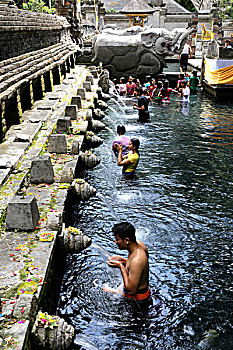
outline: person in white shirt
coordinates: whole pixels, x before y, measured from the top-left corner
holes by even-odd
[[[231,43],[229,39],[227,39],[225,40],[225,44],[224,48],[227,49],[232,49],[232,46],[230,45]]]
[[[189,102],[190,90],[190,88],[188,86],[186,81],[183,81],[182,84],[182,88],[181,95],[182,93],[183,102]]]
[[[189,44],[187,43],[185,43],[183,50],[179,56],[178,57],[179,61],[180,59],[180,71],[185,73],[187,71],[188,59],[189,58],[191,58],[191,48]]]
[[[126,86],[125,79],[123,76],[120,80],[120,84],[118,85],[118,89],[120,96],[122,96],[126,94]]]

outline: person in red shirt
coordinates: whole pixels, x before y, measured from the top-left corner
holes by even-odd
[[[181,94],[177,91],[171,88],[169,88],[169,83],[168,81],[164,81],[163,87],[160,91],[158,95],[158,97],[161,97],[159,98],[161,99],[156,101],[163,102],[170,102],[170,94],[171,92],[175,92],[175,93],[180,95]]]
[[[149,94],[150,98],[152,98],[153,92],[157,87],[155,79],[152,79],[150,83],[149,90]]]
[[[133,97],[135,93],[136,85],[133,81],[133,78],[130,76],[128,80],[128,83],[126,85],[126,95],[129,97]]]

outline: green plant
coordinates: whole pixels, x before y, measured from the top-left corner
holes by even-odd
[[[195,12],[196,10],[191,0],[176,0],[177,2],[178,3],[182,6],[188,10],[192,12]]]
[[[233,19],[233,0],[220,0],[219,3],[219,9],[218,14],[221,19],[229,18]]]
[[[23,9],[26,10],[36,12],[52,14],[56,12],[55,8],[51,8],[51,9],[47,6],[43,0],[30,0],[26,3],[23,3]]]

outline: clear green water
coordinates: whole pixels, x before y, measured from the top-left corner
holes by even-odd
[[[97,189],[98,196],[85,203],[74,203],[70,211],[69,223],[79,227],[86,234],[92,238],[94,244],[82,253],[68,257],[57,313],[74,325],[77,334],[76,339],[82,339],[85,345],[83,349],[93,349],[92,345],[99,350],[135,349],[178,350],[192,350],[198,348],[216,350],[233,350],[233,286],[232,282],[233,264],[232,248],[233,198],[233,105],[220,104],[205,95],[192,96],[188,107],[181,104],[173,95],[171,104],[166,106],[150,105],[151,119],[149,123],[139,124],[135,112],[131,109],[132,101],[126,100],[125,115],[113,99],[108,104],[120,114],[118,118],[111,110],[104,121],[109,128],[115,131],[115,125],[123,121],[127,129],[127,135],[140,138],[141,144],[137,179],[131,182],[122,179],[121,172],[111,151],[113,136],[107,129],[99,134],[104,140],[104,144],[94,151],[101,159],[109,172],[99,165],[94,169],[84,173],[83,178]],[[111,229],[114,223],[122,220],[127,220],[133,223],[137,230],[137,236],[148,246],[150,257],[150,286],[154,296],[154,302],[160,299],[160,308],[151,307],[144,316],[135,304],[129,305],[120,296],[104,292],[102,287],[106,284],[113,287],[120,284],[122,278],[117,271],[106,266],[107,254],[119,254],[112,237]],[[205,333],[211,330],[215,330],[219,336],[208,342],[200,343]]]

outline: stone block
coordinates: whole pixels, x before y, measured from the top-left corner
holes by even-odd
[[[49,152],[52,153],[57,153],[61,154],[63,153],[67,153],[67,145],[66,136],[63,134],[53,134],[55,135],[51,135],[50,139],[49,148]]]
[[[61,177],[60,180],[61,183],[72,183],[73,179],[74,181],[74,176],[73,169],[71,167],[65,166],[62,171]]]
[[[38,310],[37,299],[35,295],[29,294],[24,294],[22,293],[18,298],[16,301],[16,302],[13,313],[13,317],[18,318],[25,318],[30,319],[31,317],[35,317],[36,314]],[[22,312],[23,309],[23,314]]]
[[[76,105],[78,109],[79,108],[82,108],[82,99],[80,95],[76,95],[78,96],[72,96],[71,103],[71,105]]]
[[[77,95],[81,96],[82,99],[86,99],[86,90],[83,88],[78,88],[77,91]]]
[[[78,141],[77,140],[73,140],[72,144],[71,145],[71,154],[73,154],[78,155],[80,151],[80,145]]]
[[[11,168],[3,169],[0,168],[0,186],[5,182],[11,171]],[[75,154],[79,154],[77,153],[72,153]]]
[[[70,129],[71,125],[72,127],[71,118],[69,117],[62,117],[64,118],[59,118],[57,121],[57,125],[56,132],[59,133],[59,132],[64,133],[69,133]]]
[[[49,155],[45,155],[43,156],[39,156],[35,158],[32,160],[30,176],[30,182],[33,183],[37,184],[42,183],[53,183],[54,181],[54,173],[52,163]]]
[[[62,212],[57,212],[58,211],[54,212],[49,212],[47,216],[47,220],[46,229],[49,230],[54,231],[58,231],[60,232],[62,228]]]
[[[39,212],[35,196],[29,195],[24,197],[18,196],[14,196],[8,205],[6,219],[6,226],[8,230],[18,229],[22,231],[34,230],[38,223],[39,219]]]
[[[76,120],[78,116],[78,112],[77,105],[67,105],[65,111],[65,117],[69,117],[73,120]]]
[[[23,117],[24,121],[28,121],[32,123],[38,123],[42,121],[47,121],[51,113],[51,111],[45,110],[36,110],[32,109],[34,110],[30,110],[23,113]]]
[[[94,78],[93,75],[87,75],[86,77],[86,81],[91,83],[93,86],[94,82]]]
[[[88,92],[89,92],[93,91],[91,89],[91,82],[87,81],[86,80],[83,84],[83,88]]]
[[[91,72],[93,76],[95,79],[98,78],[98,73],[96,68],[92,68],[94,69],[91,69]]]

